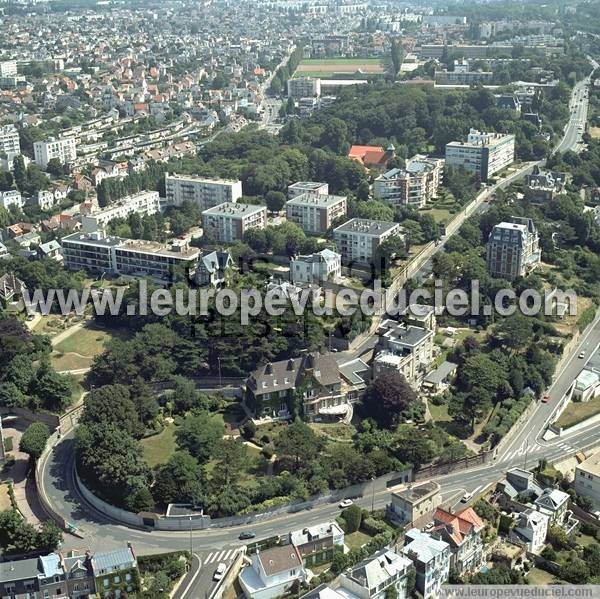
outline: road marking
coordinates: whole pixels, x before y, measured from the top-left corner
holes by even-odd
[[[234,550],[230,550],[222,557],[223,561],[225,561],[229,560],[230,556],[233,551]]]
[[[203,562],[197,554],[193,554],[192,559],[192,565],[193,563],[193,557],[196,557],[198,560],[198,568],[187,586],[183,592],[182,591],[181,597],[184,599],[186,598],[187,594],[192,587],[200,573],[202,569]]]
[[[212,552],[211,553],[210,552],[204,561],[206,565],[212,562],[214,553]]]

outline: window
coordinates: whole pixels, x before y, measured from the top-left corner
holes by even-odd
[[[125,580],[128,582],[130,582],[132,578],[130,573],[127,573],[125,576]]]
[[[104,588],[108,588],[109,584],[109,581],[106,577],[103,581],[103,584]]]

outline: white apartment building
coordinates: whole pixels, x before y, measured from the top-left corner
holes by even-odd
[[[288,186],[288,198],[292,199],[298,196],[306,193],[321,194],[329,194],[329,187],[327,183],[306,181],[299,181]]]
[[[131,214],[137,213],[141,216],[145,216],[154,214],[160,211],[160,199],[158,191],[143,191],[136,194],[124,197],[115,204],[93,214],[82,216],[82,230],[85,232],[91,232],[101,230],[111,221],[119,218],[125,219]]]
[[[265,229],[267,222],[267,206],[257,205],[243,204],[235,202],[228,202],[213,207],[203,211],[202,215],[203,227],[209,231],[213,232],[219,242],[226,243],[231,243],[242,238],[245,231],[254,228]]]
[[[527,274],[541,262],[541,252],[539,246],[539,238],[537,230],[532,220],[528,218],[512,217],[510,221],[502,222],[495,226],[488,238],[486,249],[486,259],[488,270],[491,276],[511,280]]]
[[[19,135],[17,129],[14,125],[11,124],[0,127],[0,153],[4,155],[0,159],[0,167],[4,170],[12,170],[13,166],[13,161],[15,157],[21,154]]]
[[[515,136],[496,133],[481,132],[475,129],[471,129],[466,142],[451,142],[446,145],[445,158],[447,167],[462,168],[479,176],[482,181],[487,181],[489,177],[505,168],[514,162],[515,144]]]
[[[5,61],[0,61],[0,78],[9,77],[13,77],[17,76],[18,71],[17,66],[17,62],[14,60],[9,60]]]
[[[397,223],[365,219],[355,218],[334,229],[334,240],[338,250],[341,254],[344,261],[368,264],[372,262],[377,249],[384,241],[393,236],[404,237],[401,226]]]
[[[533,509],[528,509],[518,515],[518,519],[516,525],[510,532],[510,540],[519,545],[524,545],[528,551],[538,554],[544,548],[549,525],[549,517]]]
[[[423,597],[436,596],[442,585],[446,583],[449,577],[450,555],[450,546],[446,542],[435,539],[430,535],[414,528],[406,532],[405,539],[405,545],[402,549],[402,553],[412,560],[416,569],[416,587]]]
[[[384,599],[393,588],[398,599],[405,599],[408,595],[407,591],[408,573],[413,567],[412,561],[403,555],[385,548],[345,571],[340,575],[340,597],[364,599]]]
[[[45,190],[40,190],[37,194],[37,203],[40,209],[44,211],[50,210],[54,205],[55,201],[55,197],[53,193],[49,191]]]
[[[395,206],[400,205],[406,205],[417,208],[423,207],[427,202],[436,197],[443,177],[443,171],[444,161],[440,159],[435,159],[422,155],[416,155],[407,161],[404,169],[392,169],[376,178],[373,185],[373,190],[375,198],[388,202]]]
[[[316,193],[307,193],[296,196],[286,202],[286,214],[287,220],[300,226],[305,232],[314,234],[325,233],[331,226],[334,221],[340,217],[345,216],[347,212],[347,200],[346,196],[341,196]]]
[[[319,252],[308,255],[300,255],[290,260],[290,277],[292,282],[296,284],[298,283],[321,284],[326,281],[337,282],[341,276],[341,255],[327,248]]]
[[[24,207],[24,201],[20,193],[16,190],[7,190],[9,191],[0,192],[0,206],[5,209],[9,209],[11,206],[15,206],[20,209]]]
[[[223,203],[236,202],[242,195],[242,182],[238,180],[212,179],[188,175],[182,175],[165,173],[165,183],[167,206],[180,206],[185,200],[193,203],[201,210],[206,210]]]
[[[45,169],[49,161],[53,159],[58,159],[61,164],[67,164],[73,162],[76,158],[76,142],[74,138],[67,138],[57,139],[52,137],[45,141],[34,142],[34,158],[36,163],[40,168]]]
[[[303,77],[298,77],[296,78],[292,77],[288,79],[287,86],[288,96],[295,99],[319,97],[321,94],[321,81],[319,78]]]
[[[100,231],[89,233],[77,233],[64,237],[61,241],[65,267],[70,270],[84,270],[94,273],[104,273],[134,276],[148,276],[161,280],[174,280],[179,273],[191,274],[195,269],[200,253],[199,248],[191,248],[188,243],[178,240],[168,244],[106,236]]]
[[[600,453],[596,453],[577,466],[575,470],[574,487],[577,494],[590,498],[594,503],[595,509],[600,509]]]

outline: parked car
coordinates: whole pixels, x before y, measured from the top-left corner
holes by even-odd
[[[579,354],[579,359],[581,359],[585,358],[585,351],[581,351]]]
[[[241,540],[245,540],[252,539],[256,537],[256,535],[254,532],[250,531],[244,531],[239,535],[239,539]]]
[[[473,493],[469,492],[467,492],[462,496],[461,501],[461,502],[466,503],[472,499],[473,497]]]
[[[352,499],[344,499],[339,505],[340,508],[345,508],[350,507],[354,503]]]
[[[222,579],[227,569],[227,567],[225,563],[219,563],[215,571],[213,576],[213,580],[218,581]]]
[[[548,394],[544,394],[541,400],[542,403],[548,403],[550,399],[550,398]]]

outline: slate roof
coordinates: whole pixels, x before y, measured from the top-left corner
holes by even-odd
[[[267,576],[272,576],[280,572],[288,571],[302,566],[302,559],[297,550],[293,545],[288,545],[284,546],[276,546],[258,553],[258,558]]]

